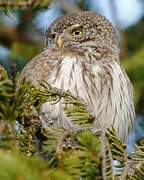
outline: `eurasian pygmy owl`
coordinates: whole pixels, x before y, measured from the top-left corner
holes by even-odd
[[[109,21],[104,17],[94,12],[80,12],[78,13],[72,14],[60,17],[50,25],[45,34],[46,40],[46,49],[27,64],[21,73],[20,78],[24,78],[28,81],[30,80],[35,86],[39,86],[38,80],[45,80],[52,86],[62,89],[66,91],[68,90],[73,94],[80,97],[82,99],[89,105],[95,114],[96,119],[93,124],[93,127],[96,127],[96,122],[99,122],[101,128],[104,129],[113,126],[119,138],[124,141],[126,140],[129,132],[132,128],[134,122],[135,116],[133,97],[133,89],[128,77],[124,70],[121,66],[119,60],[119,42],[115,30]],[[40,112],[40,119],[44,127],[47,127],[51,125],[56,126],[62,126],[65,130],[74,126],[70,119],[67,117],[62,108],[62,103],[61,101],[53,106],[47,102],[42,105]]]

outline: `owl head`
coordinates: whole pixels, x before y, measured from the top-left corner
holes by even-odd
[[[109,47],[110,49],[114,49],[119,48],[119,42],[115,30],[111,24],[105,17],[98,14],[94,12],[78,12],[80,13],[69,14],[61,17],[54,21],[46,31],[45,33],[46,41],[46,48],[64,48],[68,47],[71,48],[82,48],[80,49],[86,48],[90,48],[98,46],[101,47]]]

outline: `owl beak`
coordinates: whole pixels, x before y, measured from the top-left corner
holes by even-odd
[[[62,37],[60,36],[59,35],[57,42],[57,44],[59,48],[63,48],[64,46],[64,41]]]

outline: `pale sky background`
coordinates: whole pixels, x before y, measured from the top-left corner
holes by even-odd
[[[113,0],[115,3],[117,14],[117,18],[122,28],[126,28],[137,23],[144,15],[144,0],[143,1],[143,3],[142,4],[142,0]],[[39,12],[34,20],[34,25],[39,29],[46,29],[51,22],[61,15],[61,13],[59,9],[58,4],[54,3],[48,10],[44,11],[39,11]],[[115,25],[115,21],[112,14],[111,9],[112,9],[111,0],[84,0],[88,10],[91,10],[96,11],[105,16],[111,21],[113,25]],[[10,24],[14,26],[17,25],[18,21],[18,20],[15,14],[14,13],[9,16],[7,16],[3,15],[3,21]],[[68,1],[72,3],[73,3],[78,0],[66,0]],[[60,1],[56,0],[54,1],[58,2]]]
[[[140,19],[144,14],[144,8],[141,3],[140,0],[115,0],[115,2],[117,13],[118,19],[122,27],[125,28],[130,26],[134,24],[140,20]],[[114,23],[116,22],[113,22],[112,13],[111,14],[110,9],[111,3],[110,5],[110,0],[86,0],[89,1],[91,9],[94,10],[96,10],[97,3],[99,6],[100,12],[104,15],[112,22]]]
[[[115,3],[117,11],[117,17],[120,24],[122,28],[127,28],[137,23],[144,15],[144,2],[142,6],[142,1],[140,0],[115,0]],[[55,4],[48,8],[50,9],[46,11],[40,11],[34,20],[33,23],[36,27],[38,29],[43,31],[48,27],[51,22],[61,15],[61,13],[57,4],[56,6]],[[85,2],[87,5],[87,9],[97,11],[99,10],[99,13],[105,16],[111,21],[114,26],[115,24],[115,22],[112,16],[111,10],[111,6],[110,1],[112,0],[85,0]],[[15,14],[12,14],[10,17],[8,16],[3,15],[3,20],[4,22],[14,26],[17,25],[18,21],[17,16],[16,18]],[[7,57],[8,53],[9,55],[9,51],[7,48],[0,46],[0,56]],[[71,2],[73,2],[78,0],[67,0]]]
[[[120,24],[122,28],[126,28],[138,22],[144,14],[144,8],[142,3],[141,0],[115,0],[115,3],[117,11],[117,17]],[[97,11],[99,8],[99,13],[100,13],[105,16],[114,24],[115,24],[113,17],[112,19],[111,7],[110,0],[85,0],[86,3],[89,10],[92,10]],[[40,12],[36,19],[34,21],[38,28],[43,29],[44,27],[44,29],[55,19],[60,16],[60,12],[57,6],[51,6],[49,10],[44,12]],[[68,0],[71,1],[75,1],[73,0]]]

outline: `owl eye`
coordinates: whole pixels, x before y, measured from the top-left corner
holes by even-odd
[[[56,35],[57,34],[52,33],[54,34],[51,34],[52,39],[54,39]]]
[[[83,35],[83,31],[79,29],[75,29],[72,31],[72,35],[75,36],[79,36]]]

